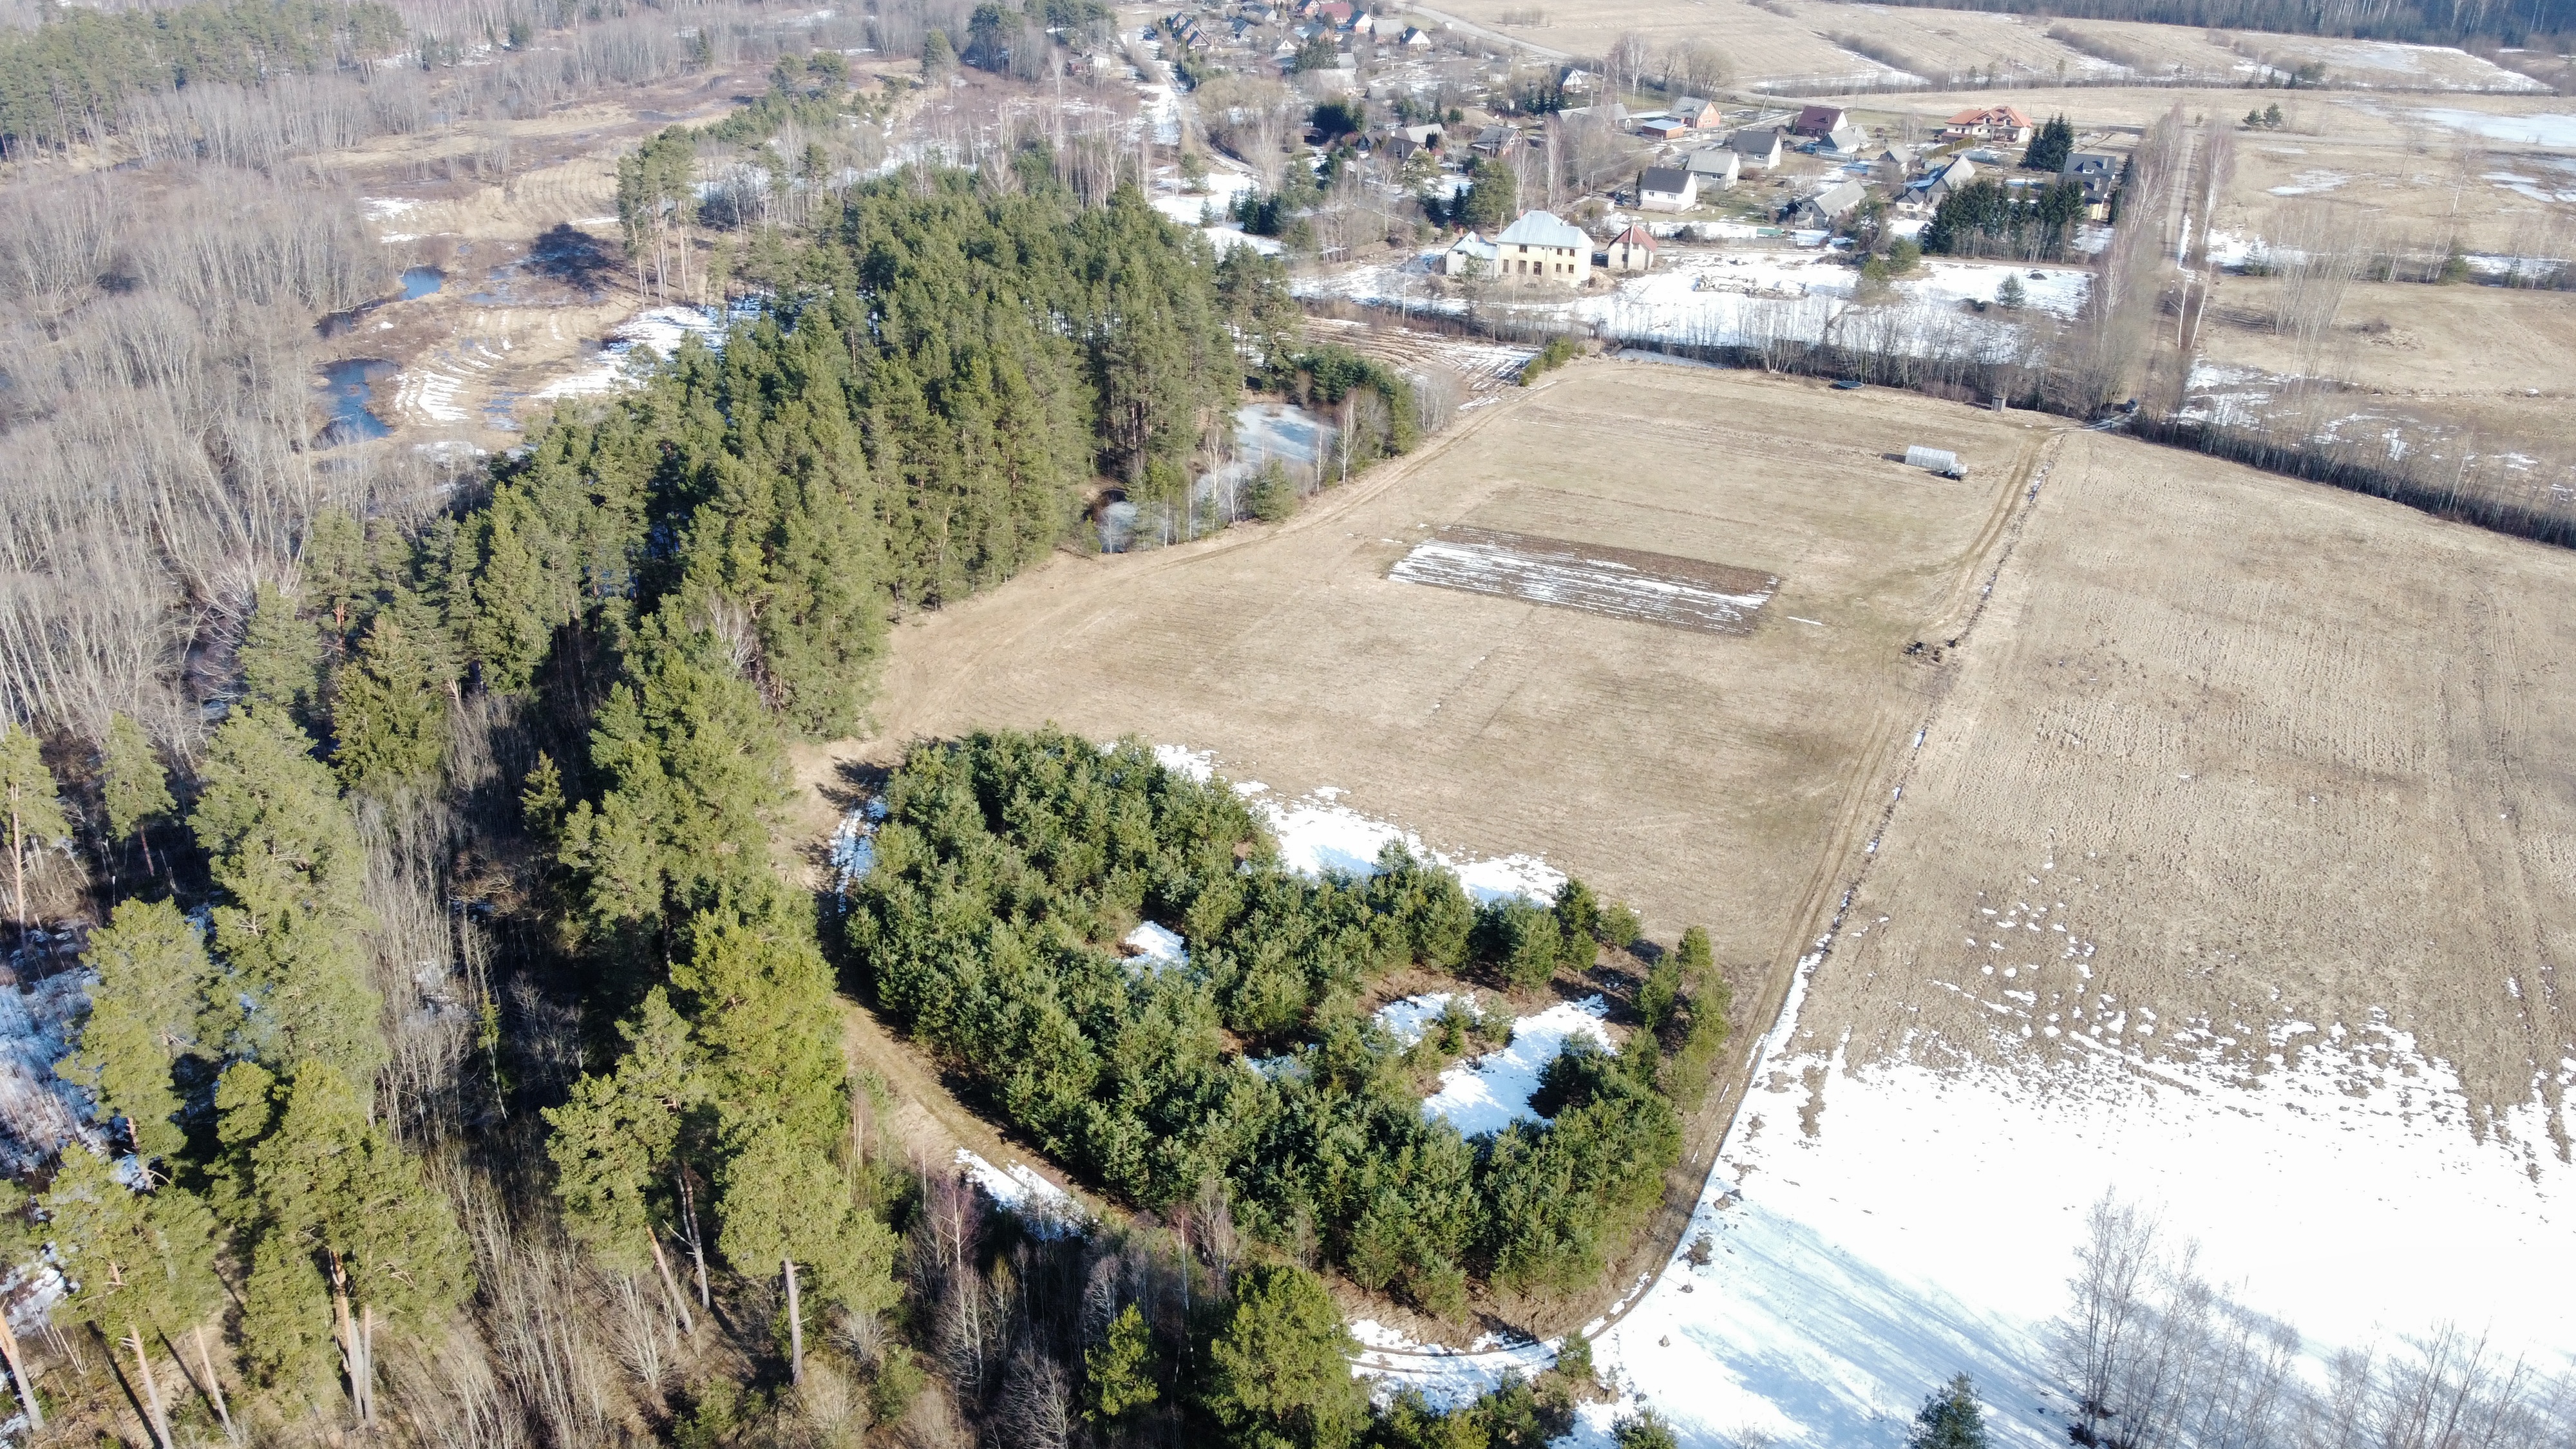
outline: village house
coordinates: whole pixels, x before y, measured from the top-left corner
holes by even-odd
[[[1591,72],[1579,67],[1567,67],[1559,78],[1559,87],[1562,92],[1569,95],[1587,95],[1599,89],[1599,78]]]
[[[2075,181],[2083,187],[2087,220],[2107,220],[2112,196],[2117,187],[2123,163],[2120,156],[2098,153],[2072,153],[2061,173],[2065,179]]]
[[[1436,151],[1442,147],[1443,127],[1438,124],[1409,125],[1403,129],[1403,136],[1415,144]]]
[[[1913,185],[1910,189],[1917,192],[1926,204],[1936,205],[1950,195],[1979,179],[1981,174],[1975,163],[1966,157],[1958,157]]]
[[[1400,43],[1404,48],[1417,49],[1429,48],[1433,43],[1432,35],[1419,27],[1407,27],[1401,36]]]
[[[1701,192],[1720,191],[1732,188],[1740,175],[1741,158],[1735,151],[1721,146],[1690,152],[1683,159],[1684,167],[1697,181]]]
[[[2011,145],[2026,145],[2036,130],[2029,117],[2012,106],[1997,106],[1964,110],[1951,117],[1941,133],[1946,139],[1983,141]]]
[[[1439,269],[1444,276],[1492,276],[1500,274],[1500,247],[1471,230],[1453,244],[1442,256]]]
[[[1716,102],[1704,98],[1685,96],[1677,99],[1669,109],[1669,117],[1691,130],[1715,130],[1723,126],[1722,114]]]
[[[1775,170],[1781,163],[1782,149],[1779,130],[1775,128],[1754,128],[1736,131],[1729,139],[1727,146],[1739,156],[1742,170]]]
[[[1867,133],[1848,123],[1826,134],[1817,144],[1817,150],[1845,158],[1858,158],[1868,145]]]
[[[1635,134],[1643,139],[1658,141],[1678,140],[1690,134],[1690,129],[1686,123],[1667,116],[1645,119],[1638,123]]]
[[[1494,159],[1502,159],[1516,152],[1523,143],[1523,138],[1518,131],[1510,127],[1497,124],[1484,126],[1470,148],[1477,154]]]
[[[1826,105],[1809,105],[1802,108],[1791,122],[1788,128],[1791,134],[1809,138],[1824,138],[1849,125],[1847,113],[1843,108]]]
[[[1542,209],[1524,214],[1497,237],[1499,273],[1506,278],[1544,279],[1579,286],[1589,279],[1592,251],[1591,238],[1582,231]]]
[[[1868,153],[1866,157],[1874,179],[1891,187],[1901,186],[1910,180],[1918,163],[1917,155],[1912,148],[1904,145],[1891,143]]]
[[[1795,224],[1805,227],[1830,229],[1852,214],[1866,198],[1866,189],[1858,180],[1846,180],[1827,187],[1818,193],[1800,200],[1791,210],[1789,219]]]
[[[1640,224],[1631,224],[1609,243],[1605,256],[1608,270],[1621,273],[1649,271],[1655,263],[1658,246],[1656,239]]]
[[[1637,204],[1641,209],[1653,211],[1681,211],[1689,209],[1697,203],[1697,179],[1688,169],[1673,167],[1649,167],[1640,174],[1637,192]]]

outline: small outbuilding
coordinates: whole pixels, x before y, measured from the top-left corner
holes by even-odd
[[[1502,271],[1499,263],[1500,249],[1496,243],[1471,230],[1453,244],[1440,258],[1440,273],[1445,276],[1496,276]]]

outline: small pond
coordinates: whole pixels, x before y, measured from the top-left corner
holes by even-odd
[[[405,270],[401,277],[403,301],[415,300],[435,294],[444,286],[445,274],[441,269],[431,266],[415,266]]]
[[[325,392],[324,407],[328,420],[315,442],[324,448],[388,436],[389,426],[371,409],[373,384],[394,376],[397,365],[381,359],[352,359],[326,364],[321,370]]]

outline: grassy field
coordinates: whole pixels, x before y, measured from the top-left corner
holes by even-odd
[[[2556,605],[2576,589],[2576,554],[2442,523],[2402,508],[2110,438],[2081,436],[2063,446],[1978,633],[1960,654],[1881,849],[1866,867],[1851,918],[1865,925],[1818,974],[1804,1017],[1828,1038],[1847,1025],[1850,1060],[1881,1058],[1910,1037],[1969,1044],[2016,1022],[2043,1053],[2123,1010],[2132,1051],[2219,1054],[2250,1072],[2265,1071],[2266,1034],[2290,1021],[2361,1026],[2377,1014],[2453,1064],[2482,1108],[2522,1103],[2542,1081],[2555,1116],[2559,1061],[2576,1053],[2576,1032],[2554,964],[2576,958],[2576,800],[2565,784],[2576,749],[2576,614]]]

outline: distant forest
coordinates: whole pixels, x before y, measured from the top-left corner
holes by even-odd
[[[2051,18],[2126,21],[2430,44],[2463,45],[2479,41],[2515,47],[2576,31],[2576,0],[2457,0],[2453,3],[2433,3],[2429,0],[1893,0],[1926,8],[1957,9],[2046,16]]]

